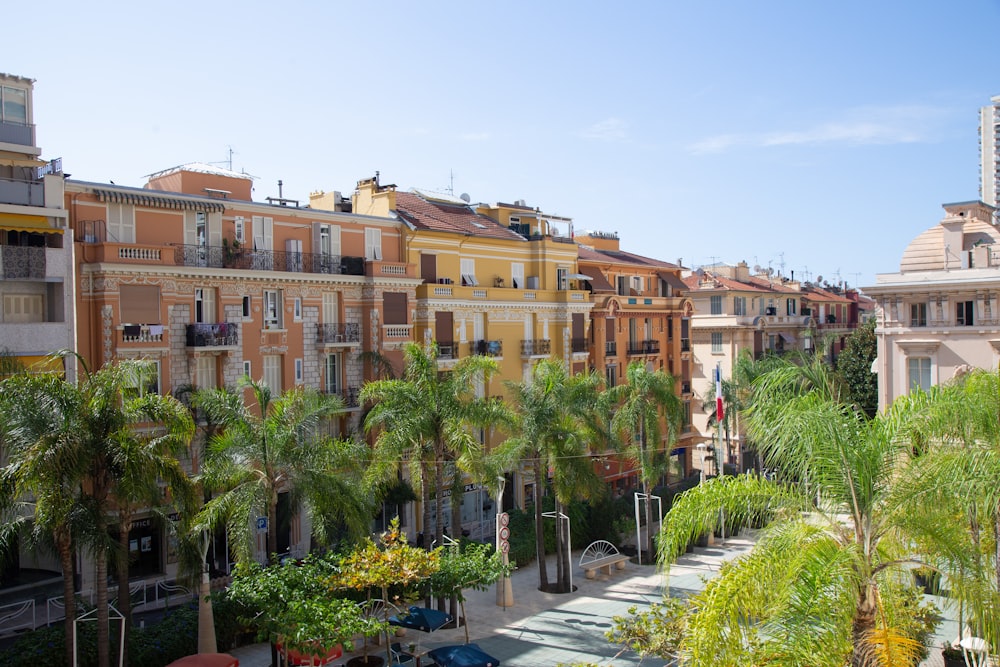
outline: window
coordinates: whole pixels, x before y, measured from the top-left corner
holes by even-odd
[[[245,218],[242,216],[236,216],[234,220],[234,229],[235,227],[234,237],[236,241],[242,244],[245,240]]]
[[[797,299],[786,299],[786,315],[795,315],[797,310]]]
[[[130,377],[126,379],[127,386],[136,391],[139,396],[159,393],[160,379],[160,360],[143,360],[143,364],[138,370],[138,375]]]
[[[328,354],[325,359],[325,368],[324,387],[325,393],[335,395],[340,393],[340,385],[339,374],[340,362],[337,354]]]
[[[336,292],[324,292],[322,296],[322,322],[325,324],[335,324],[339,322],[339,294]]]
[[[107,205],[107,236],[109,241],[121,243],[135,243],[135,228],[134,207],[130,205],[111,203]]]
[[[215,288],[195,288],[195,304],[194,321],[197,323],[215,323],[216,319],[215,314]]]
[[[9,323],[28,323],[45,321],[44,296],[40,294],[5,294],[3,300],[3,321]]]
[[[748,314],[746,306],[746,297],[741,297],[737,296],[739,297],[734,297],[734,315],[739,316],[744,316]]]
[[[200,356],[196,358],[196,370],[195,385],[199,388],[217,388],[216,360],[216,356]]]
[[[927,326],[927,303],[916,303],[911,305],[910,327],[922,327]]]
[[[928,357],[910,357],[907,359],[908,371],[908,382],[910,390],[919,389],[926,391],[930,389],[931,385],[931,359]]]
[[[385,292],[383,295],[383,321],[385,325],[404,325],[408,324],[408,319],[407,296],[405,293],[397,293]]]
[[[722,314],[723,310],[722,305],[722,301],[723,297],[720,295],[710,296],[710,313],[713,315],[718,315]]]
[[[339,256],[341,253],[341,230],[339,226],[333,226],[325,224],[319,225],[320,240],[318,252],[325,256]]]
[[[293,317],[294,321],[299,322],[302,320],[302,298],[296,297],[293,303]]]
[[[6,123],[24,125],[28,125],[27,100],[27,90],[8,86],[0,87],[0,121]]]
[[[957,325],[972,326],[974,323],[974,301],[965,301],[957,304]]]
[[[642,294],[643,290],[643,280],[641,276],[632,276],[632,289],[638,294]]]
[[[248,360],[243,360],[243,375],[252,379],[252,362]]]
[[[263,355],[263,382],[271,389],[272,395],[277,395],[281,393],[282,389],[282,359],[281,355]]]
[[[303,359],[299,358],[294,359],[295,381],[296,384],[302,384],[304,375]]]
[[[264,290],[264,327],[268,329],[278,329],[282,328],[282,295],[280,290]]]
[[[606,366],[606,384],[607,388],[615,387],[617,383],[617,366],[613,364]]]
[[[464,286],[474,286],[479,285],[475,275],[475,260],[473,259],[462,258],[460,261],[461,283]]]
[[[621,296],[628,295],[628,278],[625,276],[617,276],[616,282],[617,284],[617,294]]]
[[[366,260],[382,260],[381,234],[381,230],[365,228],[365,256]]]
[[[564,290],[568,289],[568,269],[563,267],[557,269],[557,290]]]
[[[511,283],[513,288],[520,289],[524,287],[524,263],[511,263]]]
[[[712,332],[711,335],[711,352],[714,354],[721,354],[723,351],[723,334],[720,332]]]
[[[242,317],[244,320],[248,320],[252,318],[251,296],[245,294],[242,298]]]

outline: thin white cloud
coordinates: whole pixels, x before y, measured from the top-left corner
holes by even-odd
[[[933,107],[901,106],[897,107],[868,107],[850,110],[844,114],[845,118],[826,122],[802,129],[752,133],[716,135],[696,142],[687,147],[689,152],[695,154],[721,153],[738,147],[761,148],[784,146],[834,144],[861,145],[880,145],[922,142],[929,139],[930,130],[935,120],[944,114],[945,110]]]
[[[596,123],[581,131],[581,136],[586,139],[611,142],[624,140],[627,136],[627,122],[618,118],[612,117]]]
[[[487,132],[482,132],[478,133],[466,133],[459,136],[460,140],[464,141],[473,142],[485,141],[490,139],[491,135]]]

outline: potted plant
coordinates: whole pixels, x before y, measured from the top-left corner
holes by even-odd
[[[962,649],[949,643],[943,644],[941,653],[944,663],[944,667],[968,667]]]

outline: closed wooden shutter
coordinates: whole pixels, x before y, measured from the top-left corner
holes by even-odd
[[[439,346],[449,346],[453,345],[454,339],[454,333],[453,312],[442,312],[440,311],[435,313],[435,329],[437,342]]]
[[[575,340],[583,340],[585,336],[584,331],[584,315],[580,313],[574,313],[572,316],[572,338]]]
[[[407,295],[403,293],[394,293],[388,292],[383,295],[383,311],[384,323],[387,325],[404,325],[408,323],[407,310]]]
[[[141,324],[161,324],[160,309],[160,287],[156,285],[120,285],[119,292],[120,315],[122,323]]]
[[[437,283],[436,262],[436,255],[420,253],[420,262],[421,278],[426,282],[433,283]]]

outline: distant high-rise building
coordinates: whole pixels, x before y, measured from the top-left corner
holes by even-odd
[[[980,137],[980,200],[994,207],[1000,207],[1000,95],[991,98],[991,104],[981,108],[979,133]]]

